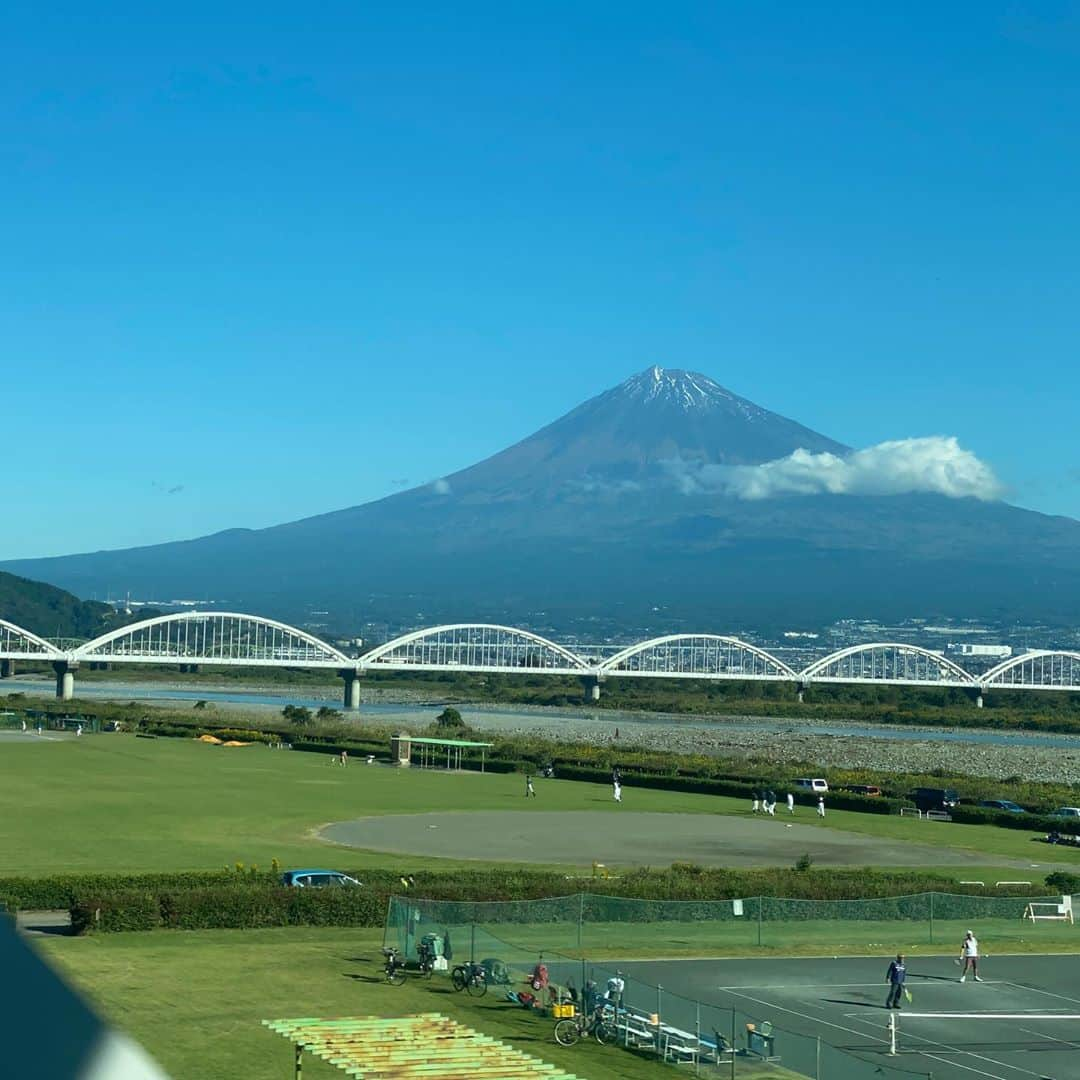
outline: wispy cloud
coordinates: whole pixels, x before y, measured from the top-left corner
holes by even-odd
[[[934,436],[884,442],[843,456],[827,453],[813,453],[800,449],[786,457],[754,466],[697,465],[677,459],[664,465],[683,493],[722,493],[751,501],[784,495],[840,494],[853,495],[890,495],[921,492],[935,493],[957,498],[970,497],[987,500],[1001,498],[1005,490],[989,466],[960,445],[956,437]]]
[[[167,496],[171,496],[181,493],[185,490],[185,484],[180,484],[168,485],[164,483],[156,481],[151,481],[151,487],[156,490]]]

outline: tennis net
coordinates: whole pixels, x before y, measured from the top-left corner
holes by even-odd
[[[1066,1052],[1080,1050],[1080,1013],[1060,1012],[947,1012],[927,1013],[903,1011],[890,1013],[888,1023],[889,1053],[894,1056],[902,1053],[943,1055],[968,1053],[994,1049],[1000,1051],[1031,1051],[1036,1050]]]

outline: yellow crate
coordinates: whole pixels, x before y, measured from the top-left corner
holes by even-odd
[[[551,1007],[551,1014],[553,1018],[572,1018],[575,1014],[575,1007],[573,1003],[566,1003],[564,1004],[553,1004]]]

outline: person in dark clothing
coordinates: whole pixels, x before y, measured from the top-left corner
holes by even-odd
[[[889,1009],[901,1009],[900,1001],[904,990],[906,974],[905,957],[899,953],[889,966],[886,977],[886,981],[890,987],[885,1007]]]

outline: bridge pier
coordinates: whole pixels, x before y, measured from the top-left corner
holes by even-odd
[[[0,678],[11,678],[15,673],[15,661],[12,659],[4,659],[0,661]]]
[[[73,661],[62,660],[54,661],[52,665],[56,675],[56,697],[61,700],[67,701],[72,699],[74,695],[74,673],[78,668],[78,663]]]
[[[601,694],[600,689],[601,678],[597,675],[590,675],[582,678],[584,693],[584,699],[586,703],[595,702],[599,702]]]
[[[344,681],[343,706],[346,711],[358,711],[360,707],[360,673],[358,669],[341,669],[338,673]]]
[[[178,666],[181,674],[198,674],[200,670],[200,665],[196,663],[183,663]]]
[[[800,682],[796,684],[796,697],[799,704],[804,704],[804,694],[808,688],[808,684],[804,682]]]
[[[983,688],[980,687],[975,691],[974,700],[975,707],[980,709],[984,707],[984,693]]]

